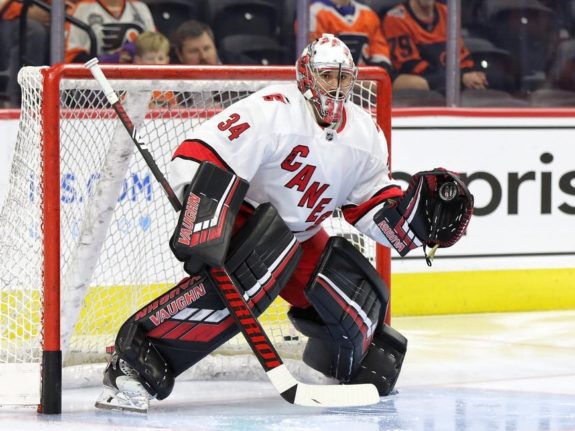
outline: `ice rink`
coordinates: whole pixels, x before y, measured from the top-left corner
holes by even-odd
[[[449,431],[453,430],[518,431],[575,430],[575,311],[395,318],[392,325],[409,338],[408,351],[395,395],[382,398],[378,405],[361,408],[337,409],[306,408],[293,406],[280,398],[262,372],[260,381],[203,381],[177,382],[173,394],[163,402],[152,402],[148,416],[97,411],[92,406],[100,390],[96,387],[64,390],[63,414],[54,416],[38,415],[33,409],[7,408],[0,410],[0,429],[4,431],[21,430],[63,430],[67,431],[106,430],[183,430],[206,431],[236,430],[313,431],[363,431],[402,430]]]

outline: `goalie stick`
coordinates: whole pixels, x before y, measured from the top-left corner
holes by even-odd
[[[210,274],[219,290],[220,296],[273,385],[283,398],[290,403],[303,406],[334,407],[346,407],[367,405],[379,402],[379,394],[374,384],[340,385],[328,385],[308,384],[297,381],[287,368],[272,343],[225,268],[210,268]],[[142,141],[136,129],[115,92],[98,64],[98,59],[94,58],[85,64],[104,92],[106,98],[113,108],[155,177],[165,191],[172,206],[177,211],[182,210],[182,205],[168,182],[158,167],[147,147]]]

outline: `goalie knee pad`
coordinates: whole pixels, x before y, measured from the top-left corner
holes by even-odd
[[[384,396],[389,395],[394,388],[400,373],[403,361],[407,348],[407,339],[398,332],[389,326],[384,324],[381,328],[377,330],[368,351],[359,368],[359,369],[349,382],[353,384],[368,383],[374,384],[378,390],[380,396]]]
[[[373,267],[361,253],[346,240],[340,237],[331,237],[313,276],[305,290],[305,294],[313,307],[305,310],[293,308],[288,315],[295,327],[309,338],[303,357],[304,362],[315,369],[342,382],[349,382],[357,372],[371,344],[376,329],[384,321],[389,295],[388,290],[383,281]]]
[[[138,374],[134,376],[130,376],[138,379],[150,394],[160,400],[166,398],[172,391],[174,384],[174,376],[170,366],[164,359],[152,341],[146,336],[145,331],[137,322],[132,321],[128,321],[121,328],[116,338],[115,349],[120,361],[125,360]],[[129,375],[129,373],[124,372],[124,374]]]

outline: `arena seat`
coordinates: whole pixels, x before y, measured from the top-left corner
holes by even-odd
[[[286,60],[286,49],[280,46],[278,42],[274,39],[266,36],[254,35],[232,35],[219,39],[218,43],[220,48],[227,51],[243,54],[263,65],[274,65],[285,64]]]
[[[487,0],[485,4],[486,22],[488,26],[489,39],[493,41],[497,46],[508,51],[515,65],[515,73],[519,81],[520,90],[524,92],[530,92],[542,85],[545,80],[546,69],[555,52],[557,31],[554,26],[555,12],[537,0],[515,0],[499,1]]]
[[[514,74],[513,59],[508,51],[497,47],[493,43],[486,39],[474,37],[464,37],[464,44],[470,52],[473,59],[478,70],[483,71],[486,75],[490,88],[513,93],[517,90],[517,82]]]
[[[153,16],[154,22],[158,31],[168,37],[177,29],[179,25],[188,20],[195,19],[202,21],[205,19],[204,12],[204,4],[207,0],[142,0],[149,8]]]
[[[248,34],[264,36],[275,38],[279,37],[281,28],[281,15],[283,0],[209,0],[206,4],[206,21],[212,28],[217,39],[236,34]]]

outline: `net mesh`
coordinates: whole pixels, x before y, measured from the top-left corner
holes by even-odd
[[[98,89],[95,81],[86,79],[63,79],[60,85],[60,232],[61,310],[62,344],[65,365],[105,361],[105,347],[113,344],[115,335],[123,321],[137,309],[174,285],[185,275],[180,264],[173,256],[168,245],[177,216],[116,116]],[[0,363],[39,362],[41,357],[43,278],[43,231],[54,226],[46,226],[42,218],[42,207],[45,203],[40,184],[43,175],[54,175],[42,164],[41,151],[46,126],[41,114],[43,76],[39,68],[23,68],[18,79],[22,88],[22,106],[16,147],[10,177],[10,188],[0,215]],[[162,172],[167,172],[166,166],[176,146],[200,124],[216,112],[272,82],[223,80],[157,80],[151,75],[149,80],[111,80],[112,84]],[[279,298],[260,319],[281,354],[293,357],[300,355],[303,339],[290,325],[286,317],[287,305]],[[373,262],[375,251],[373,242],[359,234],[337,214],[323,224],[329,233],[345,235]],[[374,84],[361,81],[353,97],[355,102],[375,113]],[[250,352],[242,337],[238,336],[221,347],[220,353],[233,354]]]

